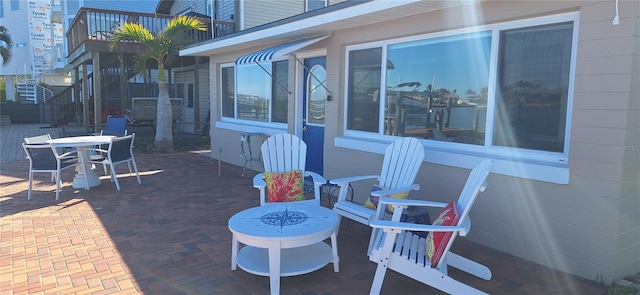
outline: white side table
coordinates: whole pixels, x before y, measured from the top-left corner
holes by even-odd
[[[338,223],[338,215],[329,209],[321,206],[306,204],[297,204],[293,202],[269,204],[263,206],[251,208],[237,213],[231,217],[228,223],[229,228],[233,235],[231,269],[236,270],[237,266],[246,271],[253,274],[270,277],[270,286],[271,294],[280,294],[280,276],[293,276],[307,273],[320,269],[332,261],[335,273],[339,271],[336,235],[335,230]],[[331,246],[322,241],[331,237]],[[239,243],[246,245],[239,249]]]

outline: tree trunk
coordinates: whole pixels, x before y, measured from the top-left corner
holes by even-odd
[[[173,135],[172,120],[173,120],[171,103],[167,87],[167,83],[164,81],[158,81],[159,93],[157,104],[156,132],[155,137],[155,147],[162,151],[173,151]]]

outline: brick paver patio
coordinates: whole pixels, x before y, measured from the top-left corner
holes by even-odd
[[[201,154],[187,152],[167,154],[136,154],[142,180],[140,186],[123,165],[116,166],[121,174],[121,192],[104,175],[102,184],[88,191],[71,188],[71,182],[74,171],[63,171],[64,184],[59,201],[55,200],[55,185],[50,183],[48,174],[37,174],[32,201],[26,201],[28,161],[24,159],[0,162],[0,294],[268,294],[270,279],[230,269],[231,234],[227,227],[228,217],[241,210],[258,205],[258,191],[252,187],[251,175],[240,177],[243,168],[222,163],[222,174],[218,176],[218,161]],[[453,247],[455,251],[489,266],[493,273],[493,280],[484,281],[454,270],[450,274],[469,284],[492,294],[606,294],[605,286],[519,259],[460,238]],[[331,265],[309,274],[282,278],[281,294],[368,294],[376,264],[369,262],[365,252],[370,232],[368,226],[343,221],[338,239],[341,272],[335,274]],[[383,294],[441,294],[436,290],[390,271],[383,286]]]

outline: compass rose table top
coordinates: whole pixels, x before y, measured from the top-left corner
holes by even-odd
[[[288,237],[298,237],[328,230],[333,230],[337,223],[338,219],[337,215],[330,209],[316,205],[289,203],[284,203],[268,204],[263,206],[250,208],[237,213],[230,218],[229,223],[230,230],[236,233],[255,237],[285,239]]]
[[[284,203],[273,203],[244,210],[235,214],[229,219],[228,226],[233,235],[232,242],[231,269],[235,271],[238,267],[252,274],[270,277],[270,294],[280,294],[280,276],[293,276],[307,273],[320,269],[329,263],[333,263],[335,273],[339,271],[339,262],[335,229],[338,224],[338,215],[330,209],[317,205],[306,203],[286,202]],[[330,237],[331,246],[323,241]]]

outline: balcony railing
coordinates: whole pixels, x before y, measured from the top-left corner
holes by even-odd
[[[125,22],[131,22],[139,24],[143,26],[153,33],[159,32],[166,27],[169,20],[175,17],[171,15],[150,14],[108,10],[89,8],[81,8],[72,23],[66,35],[68,44],[69,52],[72,52],[88,40],[101,41],[110,42],[110,37],[117,26]],[[198,18],[202,21],[207,24],[208,30],[204,31],[193,30],[192,34],[195,42],[200,42],[230,34],[235,32],[235,26],[233,22],[218,21],[216,20],[212,21],[207,18]]]

